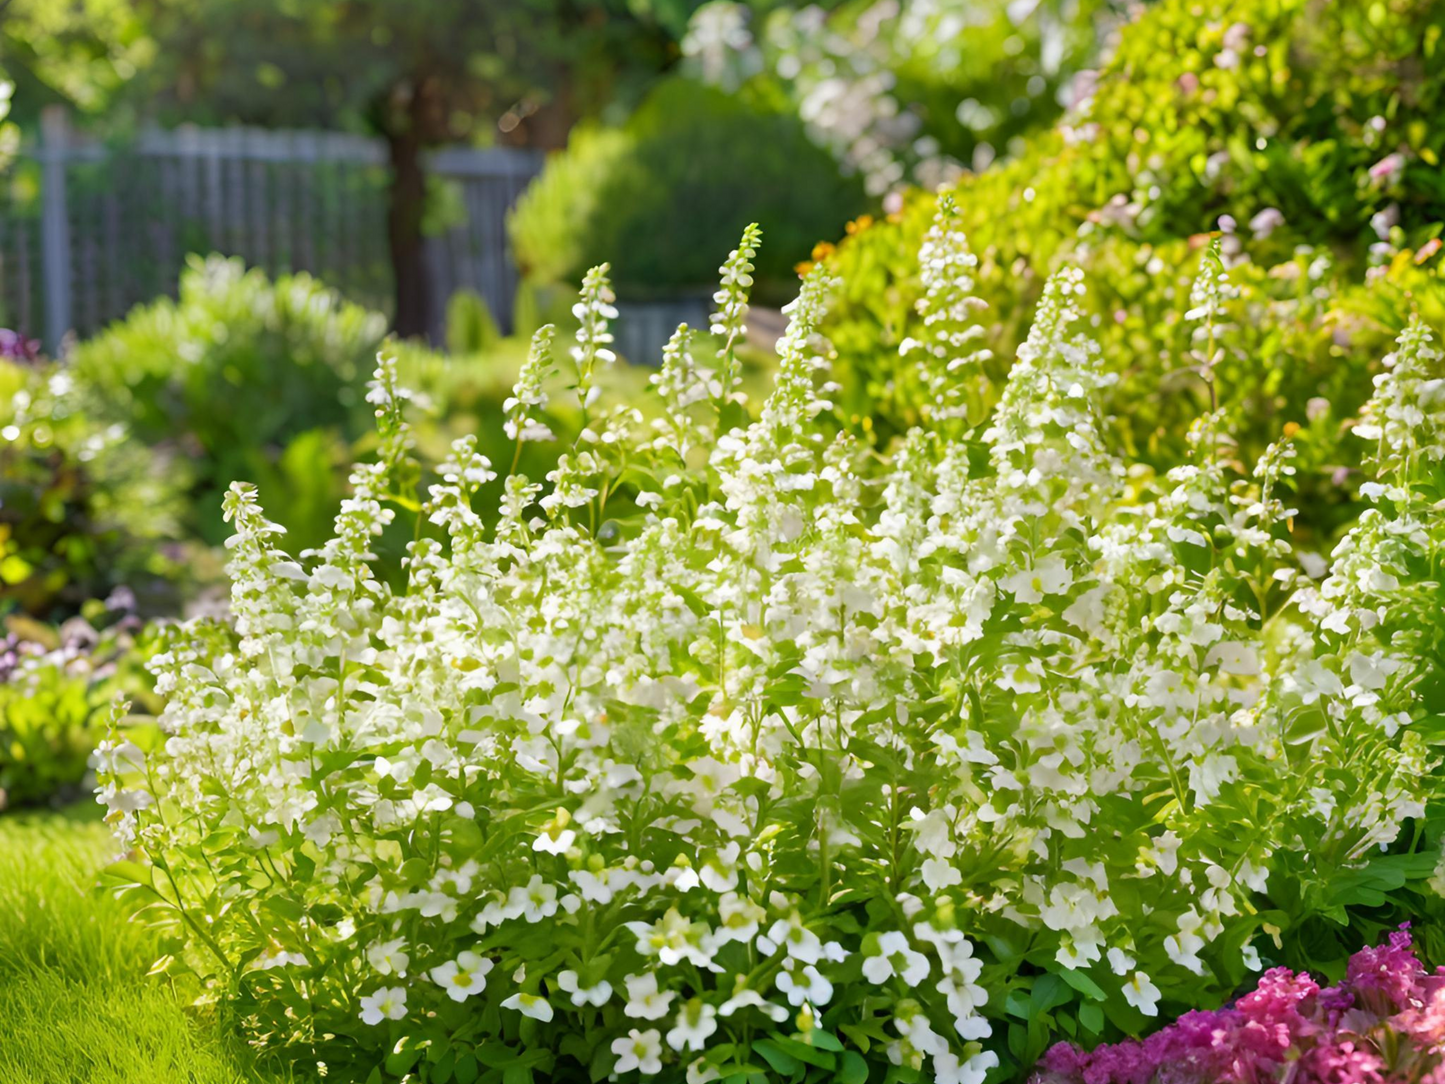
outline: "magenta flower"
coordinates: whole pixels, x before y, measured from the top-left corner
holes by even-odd
[[[1404,155],[1397,153],[1391,153],[1370,168],[1369,175],[1372,181],[1379,182],[1387,182],[1403,170],[1405,163]]]
[[[1128,1040],[1087,1051],[1064,1042],[1047,1051],[1031,1078],[1033,1084],[1445,1084],[1445,968],[1429,973],[1416,957],[1408,927],[1401,927],[1384,945],[1362,949],[1351,958],[1344,981],[1324,990],[1309,976],[1278,967],[1260,977],[1255,989],[1223,1009],[1188,1012],[1172,1024],[1142,1040]]]

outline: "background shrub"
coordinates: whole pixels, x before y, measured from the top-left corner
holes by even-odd
[[[193,258],[181,276],[178,300],[165,298],[138,309],[102,334],[79,345],[69,362],[76,382],[89,396],[89,409],[99,417],[125,425],[133,439],[169,450],[190,464],[194,511],[187,526],[209,542],[219,541],[214,518],[222,490],[235,478],[249,478],[277,493],[278,516],[302,546],[323,538],[341,492],[352,440],[369,430],[371,420],[361,385],[385,333],[385,318],[345,301],[305,273],[271,280],[261,270],[246,270],[240,260]]]
[[[816,238],[836,235],[845,221],[868,205],[857,178],[845,178],[827,152],[811,144],[800,121],[785,112],[757,106],[680,78],[660,84],[625,125],[614,129],[581,129],[572,135],[567,151],[552,156],[538,180],[520,197],[509,228],[520,266],[535,280],[575,284],[587,268],[610,259],[615,286],[623,297],[682,290],[706,290],[715,273],[716,253],[727,251],[747,221],[758,220],[769,239],[769,252],[757,269],[764,297],[787,299],[793,264],[807,256]]]
[[[104,733],[113,699],[121,695],[133,701],[141,712],[159,709],[144,664],[160,640],[159,629],[143,629],[129,592],[123,588],[106,601],[90,600],[78,615],[55,627],[12,617],[0,642],[0,809],[46,802],[63,804],[79,797],[91,754]]]
[[[123,421],[95,412],[90,398],[80,392],[72,372],[43,358],[0,360],[0,618],[12,607],[42,617],[72,615],[87,598],[105,595],[122,584],[131,586],[149,610],[174,603],[177,588],[192,577],[178,547],[186,517],[184,493],[191,469],[184,459],[158,452],[137,441]]]

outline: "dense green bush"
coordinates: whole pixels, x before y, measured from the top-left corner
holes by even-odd
[[[845,221],[867,206],[859,180],[844,178],[830,156],[810,142],[800,121],[785,112],[762,109],[684,79],[662,83],[622,128],[579,130],[523,195],[510,219],[510,231],[519,262],[528,276],[541,282],[575,284],[586,268],[610,258],[618,292],[624,297],[679,290],[706,289],[714,271],[715,252],[725,251],[747,222],[756,218],[769,234],[771,253],[757,269],[765,294],[785,296],[793,263],[806,257],[817,237],[837,235]]]
[[[123,423],[95,415],[67,369],[40,358],[0,359],[0,616],[13,607],[46,618],[74,613],[84,600],[129,583],[151,609],[172,593],[165,583],[189,579],[187,561],[175,545],[183,537],[184,491],[190,468],[183,458],[159,454],[136,441]]]
[[[1128,27],[1087,101],[1013,163],[962,180],[953,191],[962,228],[978,256],[977,291],[990,305],[983,338],[999,360],[1013,357],[1048,273],[1066,261],[1084,267],[1093,286],[1085,306],[1107,357],[1129,360],[1107,402],[1129,447],[1155,466],[1177,462],[1190,417],[1210,401],[1184,321],[1196,250],[1227,214],[1223,253],[1239,295],[1226,301],[1224,318],[1237,329],[1218,368],[1214,391],[1233,419],[1246,461],[1259,453],[1276,418],[1306,426],[1316,439],[1305,455],[1306,516],[1337,507],[1355,476],[1335,439],[1361,403],[1381,348],[1402,329],[1412,308],[1435,315],[1445,303],[1435,239],[1445,214],[1445,177],[1437,158],[1445,137],[1445,7],[1438,0],[1215,2],[1160,0]],[[917,328],[919,252],[936,200],[916,192],[890,221],[858,227],[828,260],[844,279],[844,299],[828,328],[843,360],[840,377],[850,409],[888,436],[918,420],[923,405],[896,350]],[[988,370],[997,390],[1005,361]]]
[[[362,384],[385,333],[384,317],[347,302],[305,273],[270,280],[261,270],[246,270],[239,260],[193,258],[181,277],[178,300],[163,299],[138,309],[100,335],[79,345],[70,360],[74,380],[89,395],[92,412],[125,425],[135,440],[170,450],[190,464],[195,508],[189,526],[211,542],[219,539],[213,525],[221,494],[234,478],[248,478],[278,493],[278,516],[303,546],[323,538],[341,494],[352,441],[370,429]]]

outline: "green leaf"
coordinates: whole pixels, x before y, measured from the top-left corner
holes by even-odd
[[[830,1032],[822,1028],[816,1028],[807,1035],[807,1040],[813,1046],[819,1049],[835,1052],[842,1052],[844,1048],[841,1042]]]
[[[1073,1000],[1073,993],[1066,981],[1057,974],[1045,974],[1035,981],[1029,998],[1030,1014],[1037,1017]]]
[[[388,1055],[385,1060],[385,1067],[390,1074],[399,1077],[404,1075],[414,1066],[421,1056],[421,1048],[403,1048]]]
[[[773,1034],[763,1041],[774,1044],[785,1053],[798,1060],[817,1067],[830,1070],[835,1069],[836,1061],[833,1055],[825,1050],[818,1049],[807,1043],[777,1034]]]
[[[758,1039],[753,1042],[753,1050],[757,1053],[775,1070],[782,1075],[790,1077],[799,1071],[802,1067],[800,1061],[786,1052],[771,1039]]]
[[[837,1077],[838,1084],[865,1084],[869,1075],[868,1065],[864,1058],[856,1051],[849,1050],[842,1053],[842,1064]]]
[[[1084,972],[1067,968],[1059,972],[1060,977],[1071,987],[1081,993],[1086,995],[1096,1001],[1105,1001],[1107,996],[1097,983]]]

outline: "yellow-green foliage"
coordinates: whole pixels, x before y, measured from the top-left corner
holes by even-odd
[[[1187,420],[1208,402],[1208,387],[1190,372],[1183,315],[1197,261],[1188,255],[1227,214],[1236,224],[1224,248],[1241,295],[1231,303],[1217,390],[1253,454],[1289,420],[1312,428],[1325,443],[1313,449],[1311,497],[1329,498],[1350,459],[1328,445],[1370,387],[1363,375],[1402,326],[1412,306],[1438,311],[1445,294],[1432,242],[1445,215],[1445,184],[1437,156],[1445,141],[1445,5],[1438,0],[1348,0],[1327,4],[1298,0],[1163,0],[1125,30],[1115,54],[1101,72],[1089,104],[1034,141],[1022,158],[963,180],[955,189],[964,229],[979,260],[976,291],[990,306],[983,318],[996,359],[1012,358],[1046,276],[1064,261],[1083,265],[1089,285],[1089,314],[1107,357],[1134,358],[1109,402],[1129,443],[1157,463],[1175,462]],[[896,347],[916,324],[919,244],[933,214],[935,198],[919,191],[886,223],[859,223],[829,259],[847,285],[831,327],[850,409],[886,435],[918,420],[918,405],[896,356]],[[1365,288],[1369,249],[1383,235],[1394,248],[1418,248],[1370,274],[1381,280]]]

